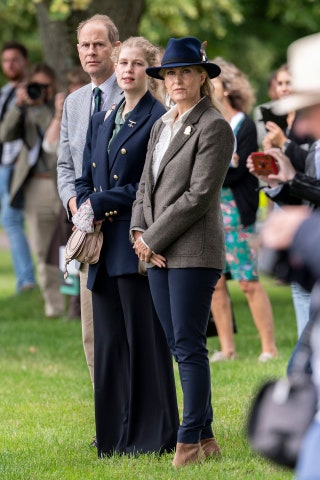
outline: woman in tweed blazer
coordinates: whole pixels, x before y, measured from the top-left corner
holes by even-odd
[[[176,450],[173,465],[177,467],[201,461],[206,457],[219,456],[221,451],[214,437],[211,425],[213,417],[211,403],[210,373],[206,344],[206,331],[212,293],[223,268],[225,259],[223,226],[220,208],[220,197],[221,189],[234,148],[234,137],[231,129],[212,102],[210,79],[220,74],[220,67],[208,62],[199,40],[193,36],[180,39],[170,39],[160,66],[147,68],[148,75],[164,81],[168,94],[175,106],[156,123],[152,131],[145,165],[133,209],[131,223],[131,234],[134,239],[134,249],[140,260],[149,263],[148,276],[155,307],[165,332],[170,349],[178,364],[184,399],[183,419],[178,431]]]

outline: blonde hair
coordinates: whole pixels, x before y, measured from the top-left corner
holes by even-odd
[[[241,111],[247,114],[250,112],[255,102],[255,96],[254,91],[246,75],[237,67],[232,63],[227,61],[220,57],[215,57],[212,61],[221,67],[221,73],[218,78],[221,80],[223,87],[228,94],[228,99],[232,108],[238,111]]]
[[[143,36],[132,36],[127,39],[123,42],[122,42],[120,46],[115,48],[112,55],[113,60],[117,63],[121,50],[125,47],[134,48],[138,48],[142,50],[144,54],[145,59],[149,66],[154,66],[158,58],[159,49]]]
[[[126,47],[131,48],[137,48],[141,50],[148,65],[149,66],[155,66],[159,60],[160,49],[144,37],[140,36],[135,37],[133,36],[125,40],[119,47],[115,47],[112,56],[112,60],[117,64],[121,50]],[[150,93],[163,103],[162,95],[159,94],[158,83],[156,79],[148,77],[148,82]]]
[[[109,16],[100,14],[96,14],[91,17],[85,20],[80,23],[79,24],[77,28],[77,37],[79,42],[79,36],[82,29],[85,25],[91,22],[98,21],[104,24],[105,27],[108,33],[108,37],[111,44],[112,45],[114,45],[118,40],[119,42],[119,33],[117,27]]]
[[[200,93],[201,97],[205,97],[205,96],[209,98],[211,102],[213,107],[220,113],[220,109],[216,100],[214,92],[214,86],[211,81],[206,70],[200,67],[201,68],[198,68],[199,72],[205,73],[205,80],[203,84],[200,88]]]

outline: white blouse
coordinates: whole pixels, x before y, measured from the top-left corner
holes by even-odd
[[[164,114],[161,118],[165,126],[161,133],[153,154],[152,165],[152,171],[154,183],[155,183],[159,169],[161,161],[164,155],[168,148],[170,143],[181,127],[185,120],[189,114],[193,109],[195,105],[185,112],[176,120],[175,120],[178,114],[178,109],[175,104],[168,112]]]

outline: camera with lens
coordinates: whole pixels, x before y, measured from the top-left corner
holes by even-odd
[[[49,85],[42,84],[37,82],[33,82],[27,85],[27,93],[30,99],[33,100],[37,100],[41,97],[43,92],[48,86]]]

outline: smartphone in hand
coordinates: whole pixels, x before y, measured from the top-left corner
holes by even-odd
[[[279,171],[276,160],[275,159],[272,155],[261,152],[254,152],[250,155],[254,166],[254,170],[256,174],[266,176],[270,174],[277,174]]]

